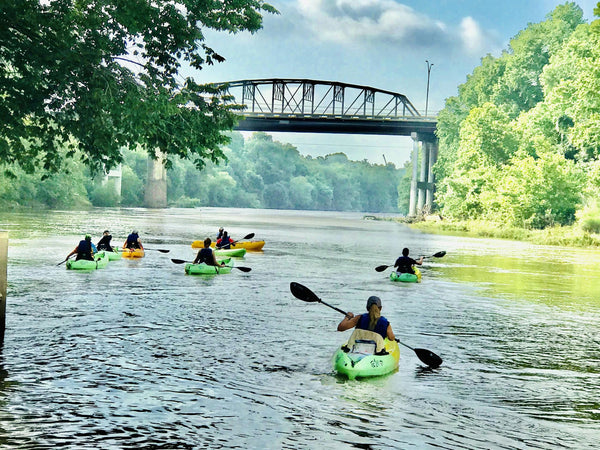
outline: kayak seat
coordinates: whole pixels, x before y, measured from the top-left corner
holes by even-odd
[[[380,354],[380,352],[385,351],[385,344],[382,336],[379,334],[369,330],[355,329],[347,343],[346,346],[350,348],[354,351],[365,352],[370,350],[370,354]]]

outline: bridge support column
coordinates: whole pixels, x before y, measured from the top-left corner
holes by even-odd
[[[428,170],[430,150],[431,146],[430,143],[425,141],[426,142],[422,142],[422,149],[421,166],[419,182],[417,185],[418,191],[417,210],[420,214],[422,212],[425,205],[428,178]]]
[[[412,131],[411,136],[413,141],[412,160],[412,175],[410,192],[409,211],[408,216],[412,217],[416,216],[417,208],[417,193],[418,171],[418,162],[419,146],[418,133]]]
[[[429,156],[427,182],[428,182],[426,194],[426,207],[429,212],[431,212],[433,207],[434,187],[435,180],[435,176],[433,172],[433,165],[437,162],[438,144],[436,140],[435,142],[431,142],[428,146],[429,150]]]
[[[167,208],[167,177],[166,169],[164,166],[164,154],[157,150],[157,158],[156,160],[150,157],[148,159],[148,174],[145,192],[145,206],[151,208]]]

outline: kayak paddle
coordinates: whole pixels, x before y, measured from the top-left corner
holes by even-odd
[[[316,302],[321,303],[345,315],[348,315],[345,311],[324,302],[313,292],[305,286],[296,282],[290,282],[290,292],[297,298],[306,302]],[[414,351],[417,357],[424,363],[431,368],[435,369],[441,365],[443,361],[439,356],[427,349],[413,348],[396,339],[397,342]]]
[[[446,255],[446,251],[441,251],[429,256],[425,256],[422,258],[429,258],[431,257],[440,258]],[[393,267],[393,265],[381,265],[379,266],[378,266],[374,269],[378,272],[382,272],[388,268],[389,267]]]
[[[153,251],[158,251],[162,253],[168,253],[171,251],[168,249],[157,249],[147,248],[143,248],[144,251],[148,250]]]
[[[217,249],[221,249],[221,247],[224,247],[228,245],[232,245],[242,240],[252,239],[255,235],[255,233],[251,233],[242,238],[231,242],[227,244],[221,245],[216,246]]]
[[[176,264],[180,264],[189,263],[193,264],[193,262],[180,259],[171,259],[172,262]],[[250,272],[252,269],[250,267],[238,266],[233,266],[232,268],[238,269],[244,272]]]
[[[59,266],[66,262],[70,257],[70,256],[68,257],[64,260],[57,264],[57,266]]]

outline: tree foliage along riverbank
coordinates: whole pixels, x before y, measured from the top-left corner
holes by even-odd
[[[211,1],[180,0],[176,2],[162,0],[144,1],[2,0],[0,10],[0,162],[18,165],[21,171],[32,173],[42,168],[48,172],[58,172],[66,159],[76,155],[93,170],[107,170],[122,162],[122,148],[142,147],[152,154],[159,149],[166,157],[168,166],[177,157],[190,158],[200,169],[206,161],[222,161],[221,146],[228,141],[222,131],[232,129],[239,106],[224,102],[227,98],[223,88],[198,84],[179,75],[182,63],[196,69],[225,60],[204,41],[204,30],[209,29],[232,32],[257,31],[262,27],[262,13],[277,13],[275,8],[261,0]]]
[[[488,55],[459,88],[457,96],[447,99],[445,107],[438,115],[439,159],[435,168],[437,187],[436,202],[442,215],[453,220],[484,220],[508,226],[534,229],[573,224],[578,217],[584,231],[600,232],[600,89],[600,25],[598,19],[591,24],[584,23],[582,10],[574,3],[568,2],[552,11],[543,22],[529,25],[511,40],[508,48],[498,58]],[[600,16],[600,2],[594,12]]]
[[[183,207],[207,206],[381,212],[398,212],[398,186],[405,170],[396,169],[393,164],[377,165],[362,161],[350,161],[341,153],[315,158],[302,156],[293,145],[280,143],[263,133],[256,133],[246,142],[238,132],[231,134],[231,144],[222,150],[229,162],[218,165],[209,161],[201,172],[190,160],[176,160],[167,172],[167,192],[169,205]],[[122,195],[117,195],[113,182],[92,176],[89,169],[75,159],[68,162],[69,172],[42,179],[45,173],[27,174],[16,166],[12,168],[19,175],[13,179],[0,174],[0,204],[6,207],[29,206],[56,208],[83,208],[91,206],[143,206],[148,157],[146,152],[125,150],[122,168]]]

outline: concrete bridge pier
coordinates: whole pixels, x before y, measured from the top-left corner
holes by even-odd
[[[145,192],[145,206],[149,208],[167,208],[167,172],[163,162],[165,157],[162,152],[158,151],[156,160],[150,157],[148,159],[148,175]]]
[[[420,135],[414,132],[410,134],[413,140],[412,163],[413,161],[409,208],[409,217],[415,217],[418,213],[429,212],[433,209],[434,180],[433,167],[437,159],[437,151],[438,147],[436,141],[420,141]],[[419,148],[421,148],[421,163],[420,174],[418,169],[419,161]]]

